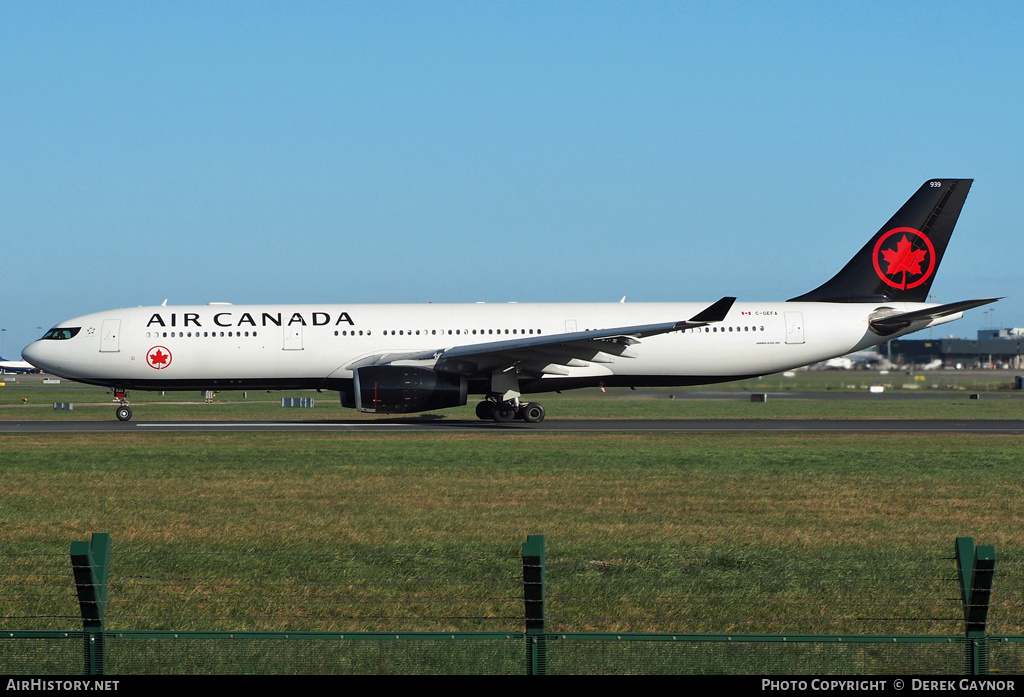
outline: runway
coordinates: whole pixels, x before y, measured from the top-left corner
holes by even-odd
[[[549,419],[537,425],[518,422],[502,424],[487,421],[467,420],[397,418],[376,420],[166,421],[0,421],[0,434],[77,433],[176,433],[223,432],[446,432],[501,434],[530,433],[622,433],[667,432],[696,433],[724,432],[745,433],[757,432],[772,433],[965,433],[1019,435],[1024,434],[1024,420],[883,420],[727,419],[705,420],[576,420]]]

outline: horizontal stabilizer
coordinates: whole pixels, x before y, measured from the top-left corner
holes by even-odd
[[[1000,300],[1002,298],[988,298],[962,301],[911,312],[888,314],[872,317],[869,322],[870,328],[877,334],[884,336],[890,335],[907,327],[913,323],[945,317]]]

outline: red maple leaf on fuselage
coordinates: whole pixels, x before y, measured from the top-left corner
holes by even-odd
[[[163,354],[160,350],[151,355],[150,359],[153,364],[159,364],[166,363],[168,358],[167,354]]]
[[[911,250],[911,244],[906,235],[901,238],[895,249],[882,249],[882,255],[888,266],[887,275],[892,276],[902,272],[918,275],[922,274],[921,264],[927,255],[926,249]]]

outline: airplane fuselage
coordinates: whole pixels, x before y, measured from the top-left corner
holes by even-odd
[[[681,320],[701,311],[708,303],[475,304],[401,305],[243,305],[163,306],[128,308],[82,316],[57,326],[77,330],[72,338],[37,342],[30,347],[34,361],[54,374],[93,384],[141,390],[325,388],[344,391],[350,389],[354,371],[366,357],[400,354],[613,327]],[[723,322],[642,338],[627,355],[603,355],[523,381],[522,392],[541,392],[602,384],[608,386],[694,385],[774,373],[856,351],[928,326],[959,318],[960,313],[923,323],[884,338],[869,330],[868,319],[881,306],[904,312],[933,306],[919,303],[828,303],[758,302],[734,304]],[[488,385],[470,383],[470,393],[487,393]],[[421,358],[408,365],[430,365]]]

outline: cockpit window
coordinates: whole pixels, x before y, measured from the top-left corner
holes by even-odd
[[[53,328],[46,332],[42,338],[42,340],[65,340],[70,339],[77,335],[81,328],[79,327],[62,327],[58,328]]]

